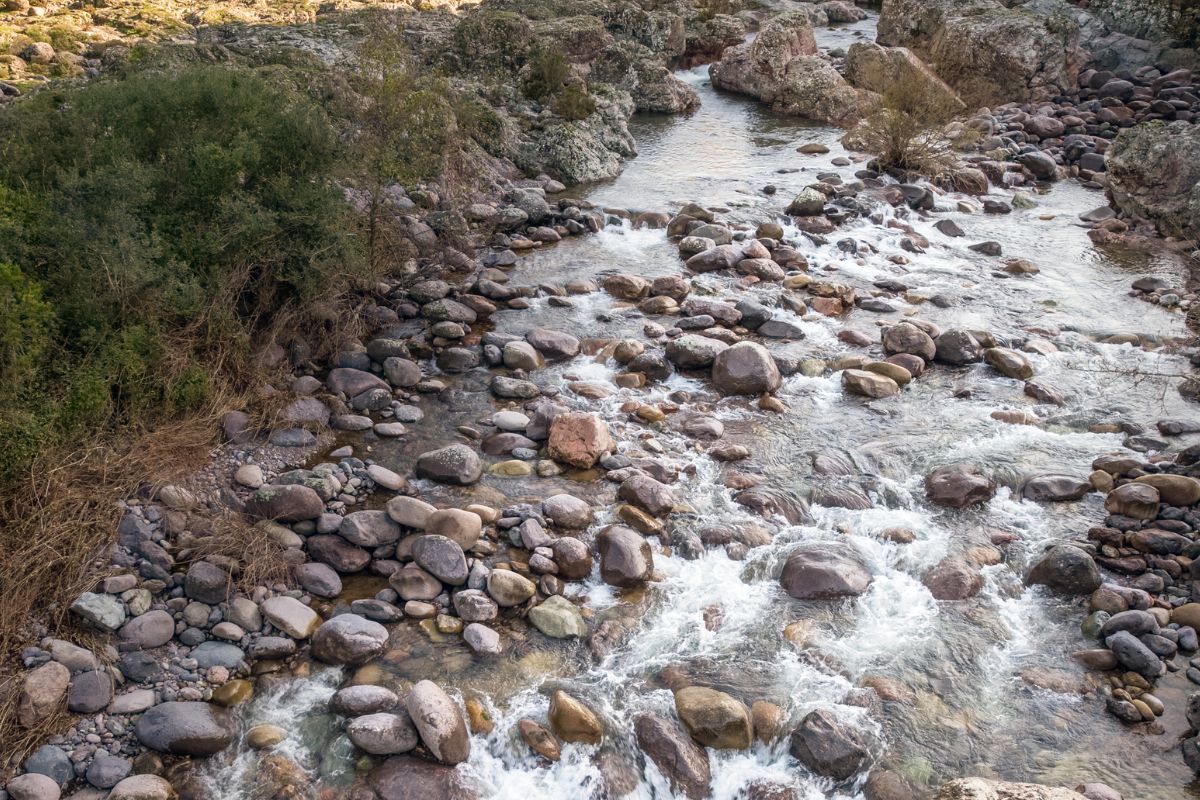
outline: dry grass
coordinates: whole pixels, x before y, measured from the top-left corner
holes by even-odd
[[[0,771],[9,771],[52,731],[59,730],[67,718],[64,709],[32,729],[21,728],[16,719],[16,707],[23,677],[19,651],[48,631],[61,635],[72,627],[67,615],[70,603],[79,594],[93,587],[108,565],[107,551],[115,538],[120,498],[152,495],[159,485],[177,480],[204,463],[213,446],[221,412],[230,406],[228,397],[220,397],[203,413],[176,423],[71,450],[63,448],[42,455],[29,472],[29,477],[4,495],[0,510],[0,596],[4,611],[0,616],[0,752],[5,756]]]
[[[283,558],[285,548],[276,541],[264,527],[251,524],[242,516],[226,510],[212,516],[213,530],[207,535],[194,539],[191,543],[190,560],[212,559],[235,566],[233,574],[236,588],[248,595],[255,586],[269,585],[288,580],[290,564]]]

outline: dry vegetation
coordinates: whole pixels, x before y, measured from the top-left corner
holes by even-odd
[[[935,177],[954,161],[951,143],[944,134],[944,126],[961,110],[961,105],[929,82],[901,73],[888,74],[882,67],[873,67],[865,84],[878,88],[876,103],[852,134],[855,147],[875,155],[881,168],[908,170]]]

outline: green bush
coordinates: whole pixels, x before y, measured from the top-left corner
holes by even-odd
[[[584,119],[594,113],[596,106],[595,101],[584,87],[577,85],[571,85],[564,88],[555,99],[552,107],[555,113],[569,120],[577,121]]]
[[[562,50],[553,46],[539,45],[532,53],[527,66],[527,72],[522,83],[522,90],[525,95],[533,100],[544,101],[558,93],[562,89],[569,72],[569,64]]]
[[[289,87],[244,69],[190,66],[175,74],[135,74],[121,81],[48,89],[11,106],[0,118],[0,366],[4,414],[0,421],[0,485],[20,473],[38,447],[84,438],[115,424],[148,422],[197,408],[226,374],[214,375],[215,364],[229,365],[245,358],[246,345],[279,311],[312,301],[363,268],[362,250],[339,190],[328,180],[338,155],[336,138],[326,116],[314,102]]]

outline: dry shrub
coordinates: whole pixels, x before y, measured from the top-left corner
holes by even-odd
[[[60,636],[70,629],[69,604],[81,593],[93,587],[108,565],[108,550],[114,540],[120,512],[117,499],[155,493],[158,485],[178,480],[204,463],[212,448],[221,413],[233,405],[229,396],[220,394],[203,412],[185,420],[76,448],[63,447],[41,454],[24,480],[7,492],[0,508],[0,595],[5,613],[0,614],[0,752],[5,755],[0,771],[11,770],[52,731],[59,730],[68,717],[63,710],[29,730],[19,726],[15,709],[25,673],[19,659],[20,649],[35,641],[43,630]],[[71,634],[75,641],[88,633],[78,629]]]
[[[291,566],[283,557],[285,548],[274,539],[266,526],[249,523],[243,516],[226,510],[211,516],[212,532],[191,540],[189,553],[184,554],[192,561],[211,559],[234,567],[233,575],[236,588],[248,595],[256,586],[286,582]]]
[[[852,134],[855,147],[876,155],[880,168],[909,170],[932,176],[943,172],[953,161],[951,144],[944,134],[944,127],[961,109],[962,105],[935,84],[903,68],[888,70],[882,65],[876,65],[869,69],[864,83],[876,89],[878,99],[871,110]]]

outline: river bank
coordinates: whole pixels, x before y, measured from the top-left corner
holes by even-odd
[[[1182,287],[1187,265],[1170,254],[1098,249],[1077,218],[1105,202],[1099,191],[1068,182],[1030,192],[1028,209],[997,188],[990,199],[1019,207],[990,216],[969,196],[923,188],[911,196],[863,172],[865,157],[841,149],[838,129],[801,124],[713,90],[701,69],[677,74],[702,100],[688,120],[636,119],[640,155],[611,183],[589,187],[581,200],[555,200],[548,178],[515,197],[530,225],[498,239],[476,272],[391,289],[388,303],[366,311],[377,330],[336,357],[331,372],[297,376],[287,424],[270,433],[278,450],[229,445],[207,484],[167,490],[128,511],[121,541],[139,575],[115,576],[80,607],[117,633],[113,677],[140,684],[113,702],[187,704],[140,717],[112,707],[94,660],[47,641],[28,663],[64,665],[76,707],[95,714],[58,748],[75,765],[96,764],[94,745],[114,746],[132,770],[164,773],[183,796],[407,796],[547,796],[923,796],[963,773],[1077,785],[1103,780],[1132,797],[1188,797],[1190,772],[1171,747],[1187,728],[1180,675],[1163,679],[1161,731],[1134,737],[1103,713],[1105,683],[1069,660],[1088,641],[1077,629],[1082,604],[1024,583],[1047,543],[1076,539],[1104,516],[1088,472],[1098,456],[1163,449],[1143,434],[1156,420],[1190,416],[1180,396],[1147,387],[1139,372],[1184,370],[1184,355],[1162,346],[1184,335],[1181,313],[1128,296],[1131,282],[1150,274]],[[209,501],[282,522],[262,525],[282,562],[305,561],[295,589],[279,584],[234,588],[224,558],[188,559],[206,531]],[[864,205],[827,237],[806,236],[786,210],[816,182]],[[948,511],[924,481],[936,468],[959,462],[980,468],[983,505]],[[177,755],[224,749],[204,766],[139,752],[146,746]],[[1049,492],[1029,494],[1031,479],[1066,474]],[[332,714],[329,701],[344,684],[383,688],[342,694]],[[681,247],[713,254],[682,268]],[[803,563],[830,550],[851,561]],[[416,750],[457,768],[393,753]],[[994,241],[1000,258],[967,246]],[[684,244],[671,230],[711,241]],[[1005,258],[1037,267],[1007,271]],[[947,219],[967,235],[944,234]],[[807,727],[824,748],[805,745]]]

